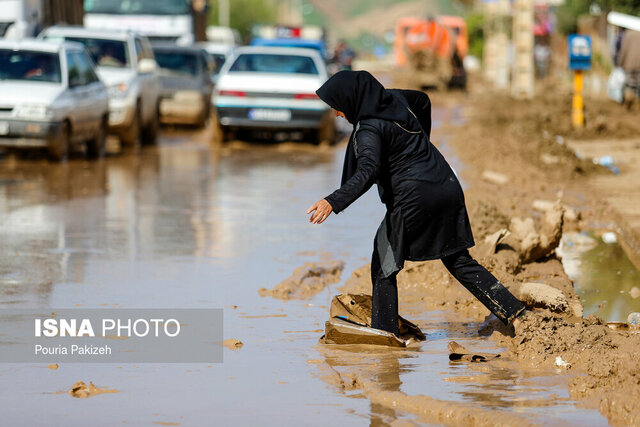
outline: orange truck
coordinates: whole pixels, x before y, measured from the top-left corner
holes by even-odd
[[[399,67],[408,68],[410,84],[418,88],[435,87],[442,89],[449,87],[466,87],[466,73],[463,66],[463,61],[468,51],[468,36],[466,24],[463,18],[456,16],[439,16],[435,18],[424,19],[416,17],[408,17],[399,19],[396,25],[394,46],[395,62]]]

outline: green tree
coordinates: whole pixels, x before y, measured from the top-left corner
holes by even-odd
[[[603,12],[606,13],[612,10],[637,16],[640,15],[640,0],[601,0],[597,1],[591,0],[565,0],[565,3],[557,8],[558,30],[565,34],[575,33],[577,30],[577,18],[582,15],[588,14],[592,4],[598,5]]]
[[[277,2],[268,0],[229,0],[230,8],[230,26],[238,30],[245,41],[250,37],[251,27],[255,24],[274,24],[277,20]],[[218,25],[218,0],[210,0],[210,7],[208,19],[209,25]]]

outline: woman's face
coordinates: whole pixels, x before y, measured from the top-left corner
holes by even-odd
[[[345,119],[346,119],[346,117],[344,113],[335,109],[334,108],[334,113],[335,117],[341,117]]]

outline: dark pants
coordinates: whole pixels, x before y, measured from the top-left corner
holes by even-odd
[[[525,309],[524,305],[507,290],[495,277],[473,259],[467,250],[463,250],[452,255],[443,258],[442,262],[451,274],[498,318],[506,325],[510,322]],[[372,303],[372,327],[398,334],[398,299],[396,274],[383,278],[381,268],[376,251],[374,250],[371,265],[371,278],[373,286]]]

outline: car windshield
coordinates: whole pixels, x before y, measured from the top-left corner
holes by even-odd
[[[57,53],[53,53],[32,51],[0,50],[0,80],[19,80],[61,83],[61,70],[59,58]]]
[[[199,57],[195,54],[163,50],[154,50],[154,56],[160,68],[169,70],[176,73],[191,76],[197,76],[202,68],[199,62]]]
[[[318,70],[312,58],[307,56],[276,54],[257,53],[255,54],[241,54],[234,62],[229,71],[232,72],[250,72],[273,73],[296,74],[302,74],[319,75]]]
[[[82,43],[86,48],[96,65],[103,67],[125,68],[130,65],[129,56],[127,50],[127,46],[124,41],[103,39],[74,37],[65,37],[66,40]]]
[[[84,9],[86,13],[122,14],[129,15],[141,14],[154,15],[166,15],[189,14],[190,10],[189,6],[190,2],[183,0],[84,0]]]

